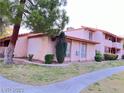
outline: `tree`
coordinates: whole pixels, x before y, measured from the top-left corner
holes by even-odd
[[[56,56],[58,63],[63,63],[64,61],[65,55],[66,57],[66,52],[67,46],[66,37],[64,32],[61,32],[57,39],[56,48]]]
[[[0,18],[0,37],[2,35],[5,29],[3,28],[5,28],[4,24],[5,24],[1,16]]]
[[[10,23],[14,25],[13,30],[13,31],[8,48],[6,49],[5,54],[4,62],[7,64],[9,64],[13,63],[13,59],[12,59],[15,46],[18,36],[19,31],[20,29],[21,23],[25,24],[25,26],[33,30],[31,31],[37,32],[41,32],[47,34],[52,37],[57,35],[59,32],[63,30],[65,26],[68,22],[68,17],[66,16],[66,12],[63,7],[65,4],[66,6],[66,0],[1,0],[0,3],[0,11],[2,16],[6,16],[10,22]]]
[[[10,35],[11,31],[10,30],[9,31],[7,27],[8,25],[8,24],[7,20],[3,17],[0,16],[0,38],[2,38],[8,35]]]

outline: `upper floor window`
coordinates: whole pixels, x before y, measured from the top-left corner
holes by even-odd
[[[121,43],[121,39],[117,38],[117,42],[120,43]]]
[[[93,32],[89,32],[89,40],[92,40],[93,36]]]

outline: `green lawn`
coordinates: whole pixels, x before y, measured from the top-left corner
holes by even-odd
[[[106,79],[100,81],[90,86],[88,86],[90,87],[84,90],[80,92],[83,93],[124,93],[124,72],[122,72],[118,74],[115,74],[112,76]]]
[[[0,75],[12,80],[22,83],[34,85],[44,85],[60,81],[68,79],[72,77],[77,76],[81,74],[87,73],[93,71],[105,68],[108,68],[118,66],[124,65],[124,62],[112,61],[110,62],[104,62],[98,63],[100,62],[84,63],[78,63],[72,64],[67,67],[61,68],[63,67],[45,67],[34,65],[29,64],[17,65],[4,65],[3,62],[0,62]]]

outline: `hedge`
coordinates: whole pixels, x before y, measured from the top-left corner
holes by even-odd
[[[118,57],[118,55],[109,53],[105,53],[107,54],[104,54],[104,60],[116,60]]]
[[[52,54],[47,54],[45,57],[45,64],[52,64],[54,57],[54,55]]]
[[[97,52],[96,50],[95,61],[100,62],[102,61],[102,55],[98,50]]]

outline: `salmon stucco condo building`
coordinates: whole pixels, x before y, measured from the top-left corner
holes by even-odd
[[[102,54],[107,53],[111,53],[116,54],[119,56],[119,60],[120,59],[123,53],[123,38],[106,31],[94,28],[92,28],[83,26],[80,28],[76,29],[72,28],[68,28],[67,31],[65,31],[67,43],[67,48],[65,62],[67,61],[72,62],[81,61],[94,60],[94,58],[96,50],[101,52]],[[52,39],[46,35],[41,33],[36,34],[31,33],[27,33],[27,34],[20,34],[16,44],[14,52],[14,57],[18,57],[21,58],[26,57],[30,54],[32,54],[35,56],[32,58],[37,59],[43,61],[46,54],[54,54],[55,56],[55,48],[56,42],[54,41],[52,41]],[[10,39],[10,37],[7,37],[0,39],[0,55],[3,55],[5,50],[9,43]],[[56,58],[55,59],[56,61]]]

